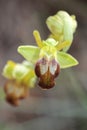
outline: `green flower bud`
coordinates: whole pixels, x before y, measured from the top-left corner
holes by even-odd
[[[46,21],[46,23],[48,27],[52,34],[49,36],[55,39],[61,43],[61,42],[68,41],[70,44],[69,46],[64,48],[64,49],[62,50],[67,51],[71,45],[72,41],[73,41],[73,35],[75,31],[77,26],[77,22],[75,16],[73,15],[70,16],[67,12],[63,11],[59,11],[58,13],[57,11],[57,14],[53,16],[48,17]]]

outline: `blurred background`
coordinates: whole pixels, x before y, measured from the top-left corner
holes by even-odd
[[[38,29],[40,31],[42,39],[44,39],[50,34],[46,26],[45,21],[47,17],[54,14],[59,10],[66,10],[70,14],[75,14],[78,22],[78,27],[76,32],[74,36],[74,40],[72,46],[68,52],[78,59],[79,65],[70,69],[62,70],[60,75],[56,82],[56,86],[52,89],[46,91],[42,90],[37,86],[37,87],[29,91],[29,96],[25,101],[24,99],[19,107],[13,107],[7,103],[2,97],[2,93],[0,96],[0,130],[87,130],[87,64],[87,36],[87,0],[0,0],[0,87],[4,88],[3,87],[6,80],[1,74],[4,66],[8,59],[13,60],[16,62],[21,62],[24,58],[17,53],[17,47],[24,44],[27,45],[31,44],[35,45],[35,42],[32,33],[34,29]]]

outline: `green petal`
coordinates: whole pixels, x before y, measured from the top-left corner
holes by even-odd
[[[16,65],[13,70],[13,78],[21,80],[21,78],[22,80],[24,76],[28,73],[29,69],[25,66],[21,64],[16,64]]]
[[[73,57],[71,55],[64,52],[58,52],[57,57],[57,59],[60,65],[60,68],[63,68],[61,69],[71,67],[77,65],[78,63],[78,61]]]
[[[15,67],[16,63],[12,61],[8,61],[4,67],[3,70],[2,75],[3,73],[3,76],[9,79],[12,79],[12,74]]]
[[[29,61],[34,62],[36,62],[38,60],[40,51],[40,48],[33,46],[19,46],[18,48],[18,52],[26,59]]]

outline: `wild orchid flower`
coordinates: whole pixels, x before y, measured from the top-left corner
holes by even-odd
[[[6,100],[11,104],[16,106],[19,105],[19,100],[22,99],[26,98],[28,95],[28,89],[32,87],[34,87],[36,81],[36,77],[33,69],[33,65],[27,61],[23,61],[22,63],[16,63],[12,61],[8,61],[3,70],[3,76],[7,78],[8,79],[6,83],[5,84],[4,89],[6,96]]]
[[[35,72],[37,76],[39,79],[39,83],[38,83],[40,87],[44,88],[42,89],[47,89],[52,88],[55,84],[55,78],[59,75],[60,71],[60,69],[63,69],[74,66],[78,64],[78,61],[73,57],[69,54],[65,52],[61,51],[64,48],[69,46],[70,44],[70,42],[68,40],[61,42],[61,44],[56,40],[52,38],[48,38],[45,40],[41,40],[41,38],[39,33],[36,29],[33,33],[34,36],[37,44],[38,46],[27,45],[25,46],[19,46],[18,48],[18,52],[27,60],[33,63],[34,65],[35,63]]]
[[[4,86],[4,90],[6,95],[6,100],[11,104],[16,106],[19,105],[21,99],[23,99],[27,97],[29,88],[35,87],[35,85],[38,78],[38,84],[41,88],[46,89],[48,89],[54,87],[55,83],[55,80],[58,76],[62,68],[63,69],[68,68],[74,66],[78,64],[78,62],[74,57],[67,53],[67,52],[71,45],[73,40],[73,35],[75,31],[77,26],[77,22],[74,15],[71,15],[71,16],[65,11],[58,11],[56,15],[48,17],[46,21],[46,23],[50,31],[50,35],[46,40],[42,40],[40,36],[40,34],[36,29],[33,33],[37,46],[28,45],[24,46],[19,46],[18,48],[18,52],[27,60],[20,63],[16,63],[12,61],[8,61],[6,65],[4,66],[3,71],[3,76],[8,79]]]

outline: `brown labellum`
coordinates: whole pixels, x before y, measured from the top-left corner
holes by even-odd
[[[49,89],[53,87],[54,87],[55,84],[54,77],[49,71],[49,68],[48,70],[43,76],[42,74],[39,80],[39,83],[38,83],[41,88],[45,89]]]
[[[6,94],[6,101],[10,103],[11,105],[18,106],[20,102],[20,100],[25,98],[28,94],[28,90],[27,86],[25,86],[22,84],[15,83],[17,82],[14,80],[10,80],[7,82],[6,83],[4,87],[4,90]]]
[[[9,94],[11,95],[6,96],[6,101],[12,105],[14,106],[18,106],[19,104],[20,103],[18,98],[17,98],[12,94],[13,95]]]
[[[60,67],[58,63],[55,59],[53,59],[49,61],[46,60],[48,59],[43,58],[39,60],[36,64],[35,68],[35,72],[37,76],[39,79],[39,83],[38,84],[41,88],[45,89],[49,89],[54,87],[55,83],[55,78],[59,75],[60,69]]]

